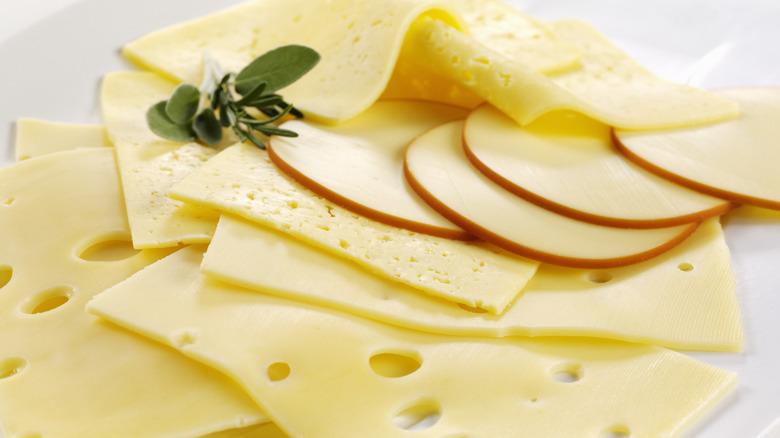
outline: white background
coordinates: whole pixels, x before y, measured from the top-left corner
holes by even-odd
[[[23,116],[60,121],[98,123],[97,91],[100,77],[108,71],[131,68],[117,53],[122,44],[157,28],[203,15],[217,8],[235,4],[236,0],[13,0],[0,0],[0,143],[0,166],[12,162],[13,120]],[[772,0],[512,0],[519,8],[541,19],[580,18],[594,25],[642,64],[663,78],[704,88],[747,86],[780,86],[780,2]],[[764,219],[739,211],[726,220],[727,239],[732,250],[746,333],[746,352],[739,354],[691,354],[698,358],[740,373],[739,388],[685,436],[689,438],[780,438],[780,423],[770,426],[780,414],[780,294],[780,213]]]

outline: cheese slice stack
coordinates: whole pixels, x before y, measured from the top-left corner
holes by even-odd
[[[537,268],[539,264],[478,241],[458,241],[416,233],[379,223],[344,209],[313,194],[280,172],[271,162],[267,153],[253,146],[238,144],[223,151],[171,189],[170,195],[176,199],[238,215],[266,226],[282,231],[306,242],[358,263],[377,275],[404,283],[438,297],[500,314],[514,301]]]
[[[107,75],[103,81],[101,93],[101,107],[108,134],[117,151],[117,157],[125,200],[135,248],[173,247],[183,243],[207,243],[211,238],[218,216],[214,211],[171,200],[166,194],[173,185],[217,153],[217,149],[196,143],[183,144],[163,139],[152,132],[147,126],[146,111],[154,104],[169,97],[176,84],[152,73],[138,72],[122,72]]]
[[[56,153],[27,160],[0,170],[0,330],[0,429],[6,437],[122,438],[192,437],[266,421],[265,415],[227,378],[160,345],[120,329],[84,312],[84,306],[92,297],[170,252],[132,249],[113,152],[109,147]],[[68,218],[56,222],[51,218]]]
[[[280,233],[228,215],[223,214],[201,269],[212,277],[261,292],[320,305],[408,328],[445,334],[496,337],[516,335],[549,336],[590,336],[654,344],[676,349],[715,351],[743,351],[744,338],[734,276],[731,269],[729,251],[717,219],[708,220],[685,242],[666,253],[645,262],[625,267],[600,270],[585,270],[542,265],[519,298],[501,315],[493,315],[482,310],[419,293],[413,288],[373,275],[355,264]]]
[[[88,310],[179,349],[185,354],[233,376],[280,426],[294,436],[341,437],[363,436],[406,437],[417,424],[416,436],[502,436],[549,437],[552,429],[556,436],[596,436],[617,432],[635,436],[672,437],[696,420],[735,385],[736,375],[680,354],[651,346],[582,339],[536,338],[493,340],[481,338],[455,338],[395,328],[344,314],[247,291],[209,280],[198,272],[202,254],[193,248],[186,248],[91,300]]]

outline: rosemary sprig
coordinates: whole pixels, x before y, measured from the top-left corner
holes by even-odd
[[[204,76],[200,89],[188,83],[179,85],[168,100],[159,102],[147,110],[146,118],[149,128],[156,134],[167,139],[180,142],[198,141],[213,147],[222,141],[223,128],[231,128],[242,141],[249,141],[264,150],[265,145],[256,134],[266,136],[275,135],[293,137],[298,135],[294,132],[272,125],[287,114],[300,118],[304,115],[291,104],[286,102],[276,91],[294,82],[308,72],[319,62],[320,56],[314,49],[299,45],[286,45],[270,51],[258,57],[238,73],[223,73],[217,62],[208,55],[204,56]],[[254,116],[259,111],[265,118]]]

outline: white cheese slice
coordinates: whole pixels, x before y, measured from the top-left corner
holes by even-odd
[[[408,26],[421,14],[428,13],[461,28],[456,17],[441,10],[442,3],[429,0],[373,0],[368,8],[364,0],[313,1],[308,0],[255,0],[193,21],[154,32],[125,46],[122,52],[130,59],[143,66],[169,75],[179,80],[196,84],[200,83],[203,51],[208,51],[221,65],[224,71],[238,72],[256,57],[279,46],[292,43],[310,46],[323,55],[320,63],[302,78],[282,91],[284,97],[310,116],[330,122],[339,122],[355,116],[370,106],[381,94],[390,77]]]
[[[102,148],[61,152],[27,160],[0,170],[0,312],[0,429],[5,437],[91,438],[166,438],[193,437],[220,430],[251,425],[267,419],[255,404],[226,377],[142,337],[133,335],[84,312],[84,305],[94,296],[170,252],[161,250],[136,250],[132,248],[112,149]]]
[[[636,228],[653,228],[679,225],[721,215],[735,206],[722,199],[705,195],[669,181],[641,168],[621,155],[612,143],[610,127],[575,113],[555,112],[523,128],[492,106],[486,105],[472,112],[466,120],[463,134],[465,151],[468,158],[480,171],[505,189],[535,204],[570,217],[601,225]]]
[[[177,199],[236,214],[269,227],[280,230],[304,241],[356,262],[380,276],[405,283],[435,296],[499,314],[516,298],[535,271],[538,264],[478,241],[458,241],[420,234],[379,223],[348,211],[313,194],[283,174],[271,163],[267,153],[253,146],[239,144],[224,151],[175,186],[169,193]]]
[[[551,29],[559,38],[583,51],[582,68],[560,74],[547,78],[529,65],[506,57],[441,21],[422,16],[410,29],[408,38],[410,55],[418,59],[424,59],[435,72],[466,86],[522,125],[527,124],[545,113],[563,109],[579,112],[611,126],[634,129],[686,126],[735,118],[739,114],[737,105],[712,94],[684,85],[662,81],[638,65],[591,27],[576,21],[568,21],[551,24]]]
[[[338,312],[257,293],[210,280],[198,272],[202,253],[187,247],[91,300],[89,311],[178,348],[187,356],[205,362],[234,377],[258,401],[279,426],[294,436],[329,438],[381,436],[389,438],[410,436],[416,425],[415,436],[434,437],[490,436],[559,437],[594,437],[612,433],[659,438],[678,436],[736,384],[736,375],[672,351],[645,345],[574,338],[457,338],[396,328]],[[184,345],[176,341],[184,337],[191,341]]]
[[[780,209],[780,174],[776,165],[780,160],[780,148],[778,144],[780,129],[778,122],[780,115],[780,88],[745,88],[743,89],[719,90],[716,94],[741,104],[741,115],[740,119],[694,128],[657,131],[637,131],[615,130],[615,137],[622,152],[638,164],[659,175],[697,190],[740,203],[775,209]]]
[[[113,146],[108,138],[104,125],[96,125],[74,124],[26,118],[22,118],[17,121],[15,126],[16,130],[14,147],[15,157],[18,161],[50,153],[78,148],[99,147],[108,147]]]
[[[422,233],[454,239],[468,239],[472,237],[431,209],[409,186],[403,175],[403,153],[408,144],[417,136],[442,123],[465,118],[468,112],[452,106],[416,101],[383,101],[373,105],[365,112],[345,123],[330,127],[325,125],[299,120],[286,121],[281,127],[297,133],[297,137],[271,136],[268,149],[271,160],[288,175],[317,194],[345,208],[384,223]]]
[[[677,245],[692,233],[698,224],[652,229],[632,229],[608,227],[583,222],[555,213],[524,200],[499,186],[472,167],[462,148],[463,122],[452,122],[440,126],[415,139],[406,151],[405,168],[407,178],[416,192],[438,212],[472,234],[515,253],[543,262],[572,267],[597,268],[620,266],[646,260]]]
[[[373,319],[418,330],[454,335],[489,336],[579,336],[598,337],[653,344],[675,349],[717,351],[743,351],[744,338],[734,276],[724,235],[716,219],[707,220],[689,239],[670,251],[648,261],[626,267],[603,270],[583,270],[542,265],[519,298],[500,316],[421,294],[410,287],[375,276],[354,264],[300,242],[283,234],[228,215],[223,215],[202,264],[202,271],[216,278],[261,292],[318,304]]]
[[[164,139],[153,133],[147,126],[146,113],[149,107],[162,100],[169,98],[176,84],[152,73],[138,72],[119,72],[109,74],[104,78],[101,93],[101,108],[110,139],[115,145],[122,184],[134,244],[136,248],[172,247],[184,243],[208,243],[213,233],[219,215],[211,210],[178,202],[167,197],[167,191],[174,184],[217,153],[217,149],[195,143],[182,144]]]

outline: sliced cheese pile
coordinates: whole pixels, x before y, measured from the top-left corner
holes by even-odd
[[[196,143],[182,144],[160,138],[147,127],[146,112],[150,106],[169,97],[176,84],[151,73],[137,72],[110,73],[104,78],[101,93],[101,107],[108,134],[117,151],[117,157],[133,240],[135,248],[151,248],[176,246],[182,243],[207,243],[211,238],[218,216],[214,211],[172,200],[166,194],[173,185],[216,154],[216,149]]]
[[[380,222],[422,233],[453,239],[468,239],[473,237],[432,210],[408,185],[403,175],[403,158],[405,147],[416,137],[441,123],[464,118],[468,113],[460,108],[416,101],[387,101],[377,103],[352,120],[332,127],[305,121],[294,120],[283,123],[281,127],[296,132],[298,137],[272,137],[268,147],[270,159],[288,175],[317,194],[348,209]]]
[[[519,294],[538,266],[537,262],[527,260],[480,242],[457,241],[419,234],[379,223],[346,210],[312,193],[281,173],[271,162],[267,153],[253,146],[239,144],[224,151],[180,182],[170,192],[171,196],[191,203],[232,213],[281,231],[358,263],[378,275],[408,284],[436,296],[501,314]]]
[[[464,150],[471,163],[492,180],[505,189],[537,205],[576,219],[607,226],[639,228],[652,228],[684,224],[723,214],[734,207],[728,201],[699,193],[650,173],[617,153],[611,139],[611,127],[574,113],[555,112],[523,128],[492,106],[486,105],[470,113],[463,130]]]
[[[719,90],[717,94],[740,104],[742,110],[740,119],[694,128],[657,131],[636,131],[616,130],[615,135],[621,151],[641,166],[664,177],[697,190],[737,202],[773,209],[780,209],[780,178],[776,165],[780,160],[780,148],[778,142],[780,131],[777,121],[780,114],[780,88],[747,88],[745,89]]]
[[[169,252],[158,250],[137,251],[132,248],[112,149],[100,148],[57,153],[30,159],[0,170],[0,212],[2,284],[0,291],[0,428],[7,437],[42,437],[97,438],[110,437],[154,438],[192,436],[266,421],[266,417],[227,377],[183,357],[168,348],[118,328],[84,312],[84,305],[96,294],[121,281]],[[51,221],[62,216],[68,221]]]
[[[428,421],[415,434],[419,436],[511,436],[519,434],[526,437],[593,436],[621,432],[632,436],[673,437],[699,417],[736,384],[736,376],[680,354],[650,346],[573,338],[525,338],[498,340],[447,337],[391,327],[352,316],[243,290],[206,279],[199,272],[201,252],[186,248],[97,297],[88,305],[90,311],[144,334],[160,339],[192,358],[203,361],[235,377],[276,422],[293,436],[341,437],[352,436],[406,437],[420,420]],[[176,340],[189,339],[185,346]]]
[[[708,220],[687,240],[669,252],[645,262],[626,267],[603,270],[580,270],[542,265],[515,304],[500,316],[421,294],[413,288],[375,276],[354,264],[280,233],[234,217],[223,215],[202,264],[202,271],[218,279],[266,293],[325,306],[377,320],[420,330],[455,335],[490,336],[494,337],[518,335],[600,337],[647,343],[685,350],[742,351],[744,340],[734,277],[731,269],[729,251],[717,219]]]
[[[515,196],[472,168],[462,148],[463,121],[444,124],[415,139],[406,151],[405,168],[407,178],[416,192],[438,212],[472,234],[508,250],[540,261],[573,267],[597,268],[627,265],[655,256],[680,243],[694,231],[698,224],[689,224],[666,228],[648,229],[629,229],[608,227],[587,223],[557,214]]]
[[[631,129],[644,129],[692,125],[734,118],[739,114],[737,105],[714,95],[688,86],[661,81],[635,63],[595,30],[583,23],[572,21],[557,23],[550,27],[558,37],[583,51],[582,68],[548,78],[528,65],[506,57],[441,21],[424,16],[413,25],[408,36],[410,55],[423,60],[436,72],[454,81],[458,81],[523,125],[548,112],[564,109],[579,112],[612,126]]]
[[[108,147],[113,146],[108,138],[105,127],[101,125],[92,125],[72,124],[35,119],[23,118],[16,122],[16,131],[14,147],[15,157],[18,161],[50,153],[78,148],[101,147]]]

